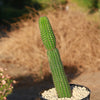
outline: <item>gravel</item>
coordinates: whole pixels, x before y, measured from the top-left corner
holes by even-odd
[[[80,100],[88,96],[90,92],[84,87],[75,86],[74,88],[73,86],[72,93],[72,97],[70,98],[58,98],[55,88],[53,88],[43,92],[41,95],[42,95],[42,98],[49,100]]]

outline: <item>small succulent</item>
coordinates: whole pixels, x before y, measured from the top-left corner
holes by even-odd
[[[66,97],[70,98],[72,94],[71,93],[70,85],[69,84],[67,78],[65,74],[63,65],[62,64],[59,52],[57,48],[56,47],[56,41],[52,28],[48,19],[45,15],[44,17],[40,17],[39,22],[39,26],[42,40],[44,45],[47,50],[48,59],[52,75],[54,84],[55,87],[59,98],[63,98]]]

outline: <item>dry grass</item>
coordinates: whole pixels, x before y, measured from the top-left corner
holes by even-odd
[[[86,20],[85,15],[79,11],[68,11],[70,12],[62,11],[59,11],[55,12],[49,12],[47,16],[49,19],[54,31],[56,37],[57,43],[57,48],[59,49],[61,56],[62,61],[65,67],[66,66],[73,66],[77,67],[80,71],[89,70],[95,71],[96,70],[100,70],[100,29],[98,29],[98,25],[92,22]],[[40,33],[38,25],[38,21],[39,17],[36,17],[35,20],[37,21],[33,22],[32,20],[34,19],[30,19],[27,21],[22,21],[17,25],[21,28],[13,31],[9,33],[8,34],[10,38],[2,38],[0,44],[0,62],[1,66],[8,69],[8,71],[7,73],[14,77],[15,75],[15,77],[23,75],[27,75],[31,74],[33,75],[37,75],[42,78],[45,74],[50,73],[48,62],[46,54],[46,51],[43,45],[40,37]]]

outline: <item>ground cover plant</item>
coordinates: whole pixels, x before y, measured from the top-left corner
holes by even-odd
[[[89,9],[90,8],[95,9],[99,9],[100,7],[100,1],[98,0],[70,0],[73,1],[75,3],[79,4],[78,5]]]
[[[12,81],[8,75],[4,75],[3,72],[4,71],[1,67],[0,70],[0,100],[7,100],[7,96],[11,93],[13,88],[12,83]]]

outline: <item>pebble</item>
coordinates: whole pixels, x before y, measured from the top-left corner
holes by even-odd
[[[53,88],[43,92],[42,94],[42,98],[49,100],[80,100],[88,96],[90,92],[84,87],[75,86],[72,90],[72,97],[70,98],[58,98],[55,88]]]

